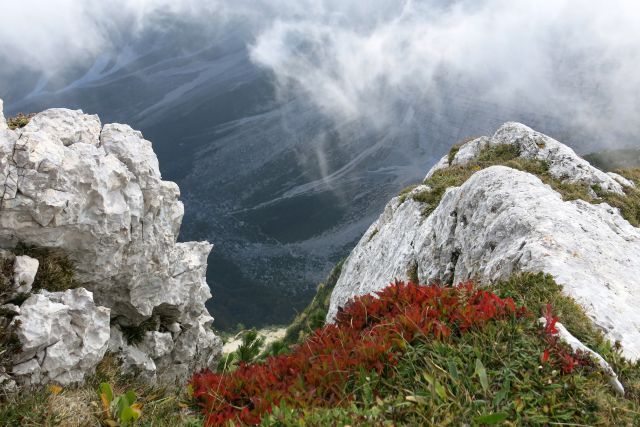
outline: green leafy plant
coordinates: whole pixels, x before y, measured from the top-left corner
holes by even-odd
[[[136,394],[132,391],[128,391],[122,395],[115,396],[110,383],[101,383],[98,392],[103,408],[104,424],[110,427],[127,427],[133,425],[140,417],[142,413],[140,404],[136,403]]]
[[[259,423],[264,415],[270,412],[272,407],[283,404],[303,409],[308,406],[331,407],[360,398],[370,405],[381,397],[374,393],[381,381],[393,377],[393,367],[397,365],[408,345],[424,337],[437,342],[446,341],[493,321],[517,319],[525,315],[525,309],[516,307],[510,299],[501,299],[493,294],[474,288],[470,283],[445,289],[438,286],[422,286],[398,282],[373,295],[366,295],[351,301],[345,308],[338,311],[336,323],[317,330],[289,354],[269,358],[262,363],[247,364],[241,361],[236,371],[218,373],[204,372],[192,378],[193,395],[203,406],[206,426],[224,425],[230,421],[251,424]],[[421,396],[414,393],[406,399],[410,402],[422,402]],[[441,396],[446,393],[441,385],[433,382],[436,393]],[[487,382],[486,373],[480,379],[483,384]]]

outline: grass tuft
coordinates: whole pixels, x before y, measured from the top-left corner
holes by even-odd
[[[20,243],[14,250],[14,253],[19,256],[24,255],[29,256],[38,260],[39,264],[38,270],[33,285],[32,292],[34,293],[43,289],[52,292],[60,292],[79,287],[80,283],[75,279],[75,268],[68,256],[59,250],[51,248],[43,248],[31,246]]]
[[[606,203],[619,209],[622,216],[632,225],[636,227],[640,227],[640,168],[635,169],[617,170],[616,172],[633,182],[636,187],[624,187],[625,196],[613,193],[601,191],[596,188],[595,190],[598,196]]]
[[[203,426],[202,418],[191,407],[192,403],[187,387],[153,385],[144,383],[129,376],[123,376],[120,372],[119,364],[115,356],[108,354],[98,366],[94,375],[88,378],[84,386],[59,388],[45,386],[0,397],[0,426],[51,427],[55,426],[78,427],[103,425],[101,405],[97,390],[100,384],[104,382],[111,384],[115,394],[122,394],[128,391],[134,392],[142,406],[142,417],[134,424],[140,427],[163,426],[190,427]]]
[[[15,116],[7,118],[7,123],[8,127],[12,130],[25,127],[35,115],[35,113],[31,113],[26,115],[22,113],[19,113]]]
[[[473,161],[463,165],[457,165],[438,170],[430,177],[423,182],[429,189],[417,193],[412,196],[414,200],[425,205],[422,209],[422,215],[426,217],[432,213],[440,202],[447,188],[462,186],[474,173],[491,166],[502,165],[533,174],[539,177],[544,183],[549,185],[562,196],[565,201],[582,200],[592,203],[600,203],[605,202],[619,209],[622,216],[634,226],[640,227],[640,169],[628,169],[615,171],[635,183],[636,187],[625,187],[625,196],[589,187],[582,183],[574,183],[557,179],[550,175],[548,165],[544,160],[521,158],[518,146],[507,144],[502,144],[485,147]],[[408,191],[403,190],[401,202],[406,199]],[[592,196],[595,190],[596,197]]]
[[[133,345],[137,344],[142,342],[147,332],[157,330],[157,322],[152,316],[138,324],[139,325],[120,326],[122,333],[128,344]]]

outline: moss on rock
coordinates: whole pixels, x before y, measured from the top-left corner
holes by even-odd
[[[35,115],[35,113],[31,113],[26,115],[22,113],[19,113],[15,116],[7,118],[7,124],[9,129],[13,130],[25,127]]]
[[[625,169],[615,171],[635,183],[636,187],[624,187],[625,195],[602,191],[596,187],[591,188],[586,184],[557,179],[550,174],[548,165],[544,160],[521,158],[518,146],[507,144],[501,144],[484,147],[475,159],[462,165],[453,165],[436,171],[422,183],[430,188],[412,195],[413,200],[425,204],[422,212],[423,216],[428,216],[433,212],[440,202],[447,188],[462,186],[474,173],[491,166],[502,165],[538,176],[544,183],[549,185],[562,196],[565,201],[576,200],[583,200],[595,204],[604,202],[619,209],[622,216],[634,226],[640,227],[640,169]],[[409,192],[414,186],[403,190],[401,203]]]

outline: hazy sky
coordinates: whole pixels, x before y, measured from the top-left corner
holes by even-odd
[[[245,42],[252,62],[271,71],[280,89],[302,91],[328,115],[366,118],[382,124],[389,106],[417,93],[437,101],[443,81],[455,81],[473,88],[474,94],[488,101],[511,105],[526,103],[540,109],[547,109],[579,126],[583,126],[596,132],[604,127],[625,129],[628,134],[640,135],[640,2],[636,0],[587,1],[583,0],[471,0],[467,1],[335,0],[113,0],[29,0],[21,2],[0,0],[0,62],[5,69],[25,69],[38,70],[53,76],[103,53],[118,49],[129,39],[139,36],[149,30],[162,31],[160,15],[178,17],[187,25],[197,25],[214,35],[241,22],[250,29]]]

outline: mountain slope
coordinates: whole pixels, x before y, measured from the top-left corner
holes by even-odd
[[[584,309],[611,342],[621,342],[625,356],[633,360],[640,358],[640,318],[636,309],[640,301],[640,290],[635,279],[640,271],[640,230],[630,224],[639,218],[637,191],[632,182],[618,175],[604,173],[592,167],[567,147],[520,124],[507,123],[491,138],[480,138],[467,143],[445,158],[429,172],[424,185],[392,200],[378,220],[369,229],[344,264],[341,275],[332,294],[328,320],[333,319],[338,308],[350,298],[383,288],[393,279],[409,279],[425,283],[434,281],[450,284],[475,278],[485,283],[504,279],[516,272],[543,272],[551,274]],[[454,176],[468,165],[464,179],[436,197],[434,179]],[[487,157],[488,151],[512,153],[502,161],[512,167],[488,166],[480,160]],[[629,210],[623,205],[627,219],[603,200],[613,204],[634,202]],[[516,170],[539,173],[548,185],[531,173]]]
[[[274,76],[251,61],[246,44],[253,42],[244,22],[213,35],[181,22],[163,22],[163,31],[120,42],[112,54],[104,54],[56,79],[24,72],[1,79],[0,90],[10,114],[36,112],[52,107],[62,106],[99,114],[106,122],[128,123],[154,142],[163,177],[179,184],[186,210],[180,240],[210,240],[217,248],[209,258],[208,280],[216,297],[208,307],[224,328],[240,322],[250,325],[288,322],[312,297],[314,284],[321,280],[338,260],[344,258],[390,198],[403,187],[422,178],[424,171],[449,148],[450,142],[469,135],[484,134],[508,119],[522,120],[562,139],[581,151],[595,149],[603,142],[528,101],[512,105],[495,104],[483,91],[464,83],[454,76],[443,76],[437,96],[430,92],[402,94],[399,102],[372,119],[330,116],[299,91],[279,91]],[[590,86],[579,90],[590,93]]]

